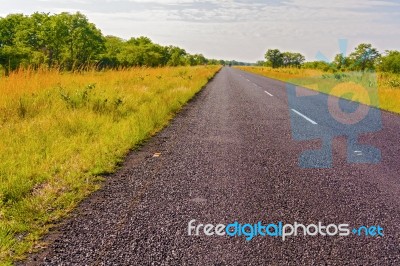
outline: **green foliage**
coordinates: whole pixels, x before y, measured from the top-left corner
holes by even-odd
[[[273,68],[281,67],[283,63],[283,57],[281,52],[277,49],[270,49],[266,52],[265,57],[265,59],[270,63]]]
[[[345,70],[349,68],[350,66],[350,59],[342,54],[337,54],[334,59],[333,63],[332,63],[335,68],[340,71],[341,70]]]
[[[274,67],[272,68],[285,67],[299,67],[304,63],[305,59],[305,58],[302,54],[298,53],[286,52],[281,52],[280,50],[276,49],[269,49],[265,55],[265,59],[268,61],[263,65]]]
[[[324,61],[313,61],[311,62],[305,62],[302,66],[302,68],[309,69],[316,69],[324,71],[329,71],[333,70],[332,68],[332,64],[330,64]]]
[[[305,57],[301,54],[300,53],[284,52],[282,55],[283,66],[286,67],[299,67],[304,63],[305,59]]]
[[[381,63],[379,64],[379,68],[380,70],[385,72],[400,73],[400,51],[386,51],[386,55],[382,57]]]
[[[340,71],[361,71],[374,70],[379,60],[380,55],[376,48],[373,48],[371,44],[362,43],[357,46],[354,51],[347,57],[343,54],[337,54],[334,58],[333,62],[329,63],[327,61],[323,67],[322,63],[318,64],[308,64],[307,67],[325,71],[329,71],[333,72]]]
[[[371,44],[367,44],[363,43],[361,44],[360,44],[356,47],[354,52],[350,54],[349,59],[353,66],[352,67],[353,70],[362,70],[360,71],[369,70],[373,70],[375,67],[375,65],[380,56],[380,54],[376,48],[373,48]]]
[[[317,61],[309,62],[304,62],[305,60],[304,56],[299,53],[282,52],[278,49],[268,49],[265,55],[266,61],[258,61],[255,65],[275,68],[284,67],[301,67],[307,69],[316,69],[328,72],[359,71],[371,71],[377,69],[384,72],[400,73],[400,51],[387,51],[383,57],[379,52],[379,51],[370,44],[360,43],[348,57],[343,54],[337,54],[332,62]],[[396,87],[396,81],[394,81],[391,86]]]
[[[50,67],[55,66],[69,70],[81,67],[95,63],[98,58],[98,54],[104,51],[104,39],[101,33],[85,16],[78,12],[75,14],[63,13],[56,15],[51,15],[44,13],[35,13],[30,16],[25,16],[21,14],[12,14],[4,18],[0,18],[0,63],[7,73],[22,66],[25,67],[29,66],[36,68],[44,66]]]
[[[334,72],[339,71],[369,71],[378,69],[383,72],[400,73],[400,51],[393,50],[391,51],[386,51],[384,56],[381,55],[376,48],[373,48],[371,44],[362,43],[357,46],[354,51],[348,56],[341,54],[337,54],[334,59],[332,63],[323,62],[319,61],[311,62],[307,62],[303,64],[303,68],[318,69],[320,70]],[[392,87],[396,87],[396,81],[394,81],[389,85]]]
[[[57,68],[65,70],[79,70],[95,66],[99,68],[114,68],[140,66],[156,67],[161,66],[176,66],[214,64],[225,64],[226,61],[208,60],[201,54],[190,55],[184,49],[173,46],[162,46],[154,43],[147,37],[132,38],[127,41],[114,36],[103,36],[100,30],[81,13],[70,14],[65,12],[60,14],[50,15],[46,13],[35,13],[29,16],[25,16],[21,14],[12,14],[0,19],[0,69],[3,68],[6,74],[21,67],[31,67],[36,69],[42,67]]]

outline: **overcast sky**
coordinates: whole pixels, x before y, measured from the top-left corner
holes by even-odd
[[[106,35],[114,35],[127,39],[131,37],[144,36],[150,37],[154,42],[166,45],[170,44],[179,46],[191,53],[203,53],[207,58],[230,59],[249,62],[261,60],[268,48],[277,48],[283,50],[303,53],[308,60],[314,60],[319,50],[329,59],[339,52],[338,39],[347,39],[350,52],[358,43],[365,42],[371,43],[382,52],[388,49],[400,49],[400,0],[248,0],[90,0],[8,0],[1,0],[0,16],[3,17],[11,13],[19,13],[30,14],[36,11],[53,13],[81,11]]]

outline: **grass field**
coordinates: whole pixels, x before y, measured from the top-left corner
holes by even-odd
[[[275,69],[268,67],[238,67],[242,70],[288,82],[315,90],[352,100],[393,112],[400,113],[400,75],[388,73],[369,73],[355,72],[329,73],[318,70],[308,69],[286,68],[279,68]]]
[[[75,207],[78,202],[101,185],[102,175],[113,172],[129,151],[165,126],[175,113],[213,77],[220,67],[215,66],[152,69],[144,68],[116,71],[76,73],[60,73],[56,71],[30,71],[26,70],[13,73],[8,77],[0,77],[0,264],[7,264],[24,257],[26,253],[38,247],[40,237],[47,232],[53,223],[63,217]]]

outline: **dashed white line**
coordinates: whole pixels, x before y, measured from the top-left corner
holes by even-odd
[[[314,125],[318,125],[316,124],[318,123],[313,120],[309,118],[301,113],[294,109],[291,109],[291,110],[308,121],[312,124]]]
[[[245,78],[248,82],[250,82],[257,87],[261,88],[261,86],[259,86],[259,85],[255,83],[250,81],[249,79]],[[265,93],[272,97],[273,97],[273,95],[267,91],[264,91]]]
[[[265,93],[272,97],[273,95],[267,91],[264,91]]]

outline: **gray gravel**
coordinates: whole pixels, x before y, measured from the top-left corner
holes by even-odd
[[[29,265],[400,265],[400,172],[399,161],[400,117],[386,112],[382,113],[383,131],[361,136],[360,141],[374,145],[382,150],[382,162],[378,164],[347,164],[346,159],[346,139],[336,138],[333,147],[334,167],[327,169],[303,169],[298,167],[299,152],[321,145],[318,141],[297,142],[292,140],[289,111],[284,83],[225,67],[209,84],[173,121],[170,125],[141,149],[130,154],[121,170],[108,178],[103,188],[84,201],[69,218],[46,238],[52,243],[47,249],[30,257],[25,263]],[[353,226],[378,225],[384,226],[385,236],[380,238],[350,236],[346,237],[300,236],[283,241],[279,238],[259,237],[247,242],[243,237],[187,236],[187,223],[193,219],[205,223],[228,223],[236,221],[243,223],[269,222],[334,223],[348,223]],[[161,152],[161,157],[152,157],[155,152]],[[267,90],[275,96],[268,96],[263,90]]]

